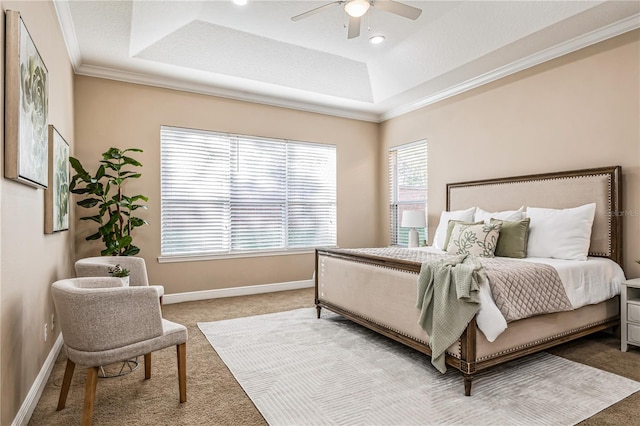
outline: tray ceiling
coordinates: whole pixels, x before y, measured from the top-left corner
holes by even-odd
[[[360,37],[347,40],[347,16],[342,6],[337,4],[303,20],[292,22],[290,17],[330,2],[306,1],[267,1],[251,0],[243,7],[228,1],[96,1],[72,0],[54,2],[76,73],[197,92],[372,121],[380,121],[426,105],[594,43],[640,27],[640,1],[408,1],[403,3],[422,9],[421,17],[413,21],[373,8],[363,17]],[[384,43],[375,46],[368,42],[369,36],[383,34],[386,38]]]

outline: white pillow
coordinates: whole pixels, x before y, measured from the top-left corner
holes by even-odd
[[[596,207],[595,202],[574,208],[565,209],[527,208],[527,216],[531,219],[530,224],[527,251],[527,257],[538,257],[574,260],[586,260],[590,244],[590,238]]]
[[[523,218],[524,206],[521,206],[518,210],[514,210],[494,212],[489,212],[484,210],[480,208],[476,208],[474,219],[475,222],[483,221],[487,224],[489,224],[492,218],[505,221],[515,221],[519,220]]]
[[[458,220],[468,222],[472,221],[475,210],[475,206],[466,210],[448,211],[443,211],[441,214],[440,221],[435,233],[432,245],[433,247],[441,250],[445,250],[444,244],[446,237],[449,220]]]

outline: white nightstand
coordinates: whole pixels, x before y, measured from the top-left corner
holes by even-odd
[[[640,278],[623,281],[621,289],[621,351],[626,352],[629,344],[640,347]]]

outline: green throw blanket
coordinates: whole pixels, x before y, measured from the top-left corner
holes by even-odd
[[[487,279],[480,263],[475,257],[467,255],[460,255],[440,260],[429,261],[422,264],[418,280],[418,287],[417,308],[421,310],[419,323],[429,336],[429,345],[432,351],[432,364],[442,373],[446,372],[445,352],[453,343],[459,339],[467,326],[479,309],[479,283]]]

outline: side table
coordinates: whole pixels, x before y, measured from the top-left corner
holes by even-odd
[[[622,283],[621,290],[621,351],[626,352],[629,344],[640,347],[640,278],[627,280]]]

